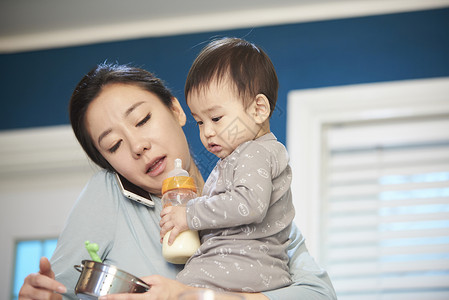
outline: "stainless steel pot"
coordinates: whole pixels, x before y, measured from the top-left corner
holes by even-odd
[[[89,260],[83,260],[81,265],[75,265],[74,268],[81,273],[77,284],[75,288],[75,294],[82,300],[97,300],[99,296],[110,294],[123,293],[143,293],[149,290],[151,288],[147,284],[138,278],[113,266]]]

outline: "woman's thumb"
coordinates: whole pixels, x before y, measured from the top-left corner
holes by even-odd
[[[46,257],[42,257],[40,260],[39,269],[39,273],[43,275],[47,276],[53,279],[55,278],[54,272],[52,271],[50,262],[49,261]]]

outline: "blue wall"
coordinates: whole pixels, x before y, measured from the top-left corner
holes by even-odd
[[[272,120],[272,130],[281,142],[285,142],[286,130],[286,98],[289,90],[372,82],[434,77],[449,76],[449,8],[433,10],[345,19],[252,28],[142,39],[39,51],[0,55],[0,77],[2,109],[0,113],[0,130],[68,124],[67,104],[74,86],[87,71],[96,64],[105,60],[136,65],[154,72],[165,81],[180,101],[184,101],[183,91],[184,81],[190,65],[204,43],[212,37],[231,36],[243,37],[263,47],[271,57],[278,73],[280,84],[278,105]],[[185,130],[195,152],[204,154],[191,118]],[[202,169],[207,171],[210,167],[204,156]]]

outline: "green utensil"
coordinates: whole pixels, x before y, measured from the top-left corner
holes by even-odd
[[[102,261],[97,252],[99,249],[99,248],[98,244],[94,243],[90,243],[89,241],[85,241],[85,246],[92,260],[96,262],[102,263]]]

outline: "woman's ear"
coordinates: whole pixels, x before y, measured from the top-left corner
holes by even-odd
[[[177,119],[180,125],[183,126],[186,124],[186,116],[184,111],[177,98],[173,97],[172,100],[172,105],[171,109],[173,113]]]
[[[269,119],[271,109],[270,108],[270,104],[268,98],[263,94],[258,94],[253,102],[250,107],[251,113],[254,119],[257,124],[261,124],[265,122],[265,121]]]

